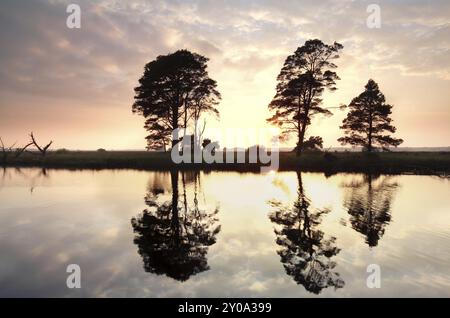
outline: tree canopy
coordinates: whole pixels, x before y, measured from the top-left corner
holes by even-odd
[[[336,90],[336,81],[340,79],[334,70],[338,67],[332,62],[339,57],[339,51],[343,49],[342,45],[336,42],[332,45],[328,45],[317,39],[306,41],[304,45],[298,48],[292,55],[288,56],[278,76],[277,81],[276,94],[268,106],[270,111],[274,112],[273,116],[267,119],[268,122],[278,127],[282,130],[282,137],[288,138],[291,133],[296,133],[298,138],[296,150],[299,154],[304,148],[304,142],[305,134],[313,116],[318,114],[331,115],[331,112],[327,109],[322,107],[322,96],[325,89],[332,91]]]
[[[392,119],[390,118],[392,106],[385,102],[385,97],[379,89],[378,85],[374,80],[370,79],[366,85],[364,91],[358,96],[354,98],[348,106],[350,109],[340,128],[344,130],[345,136],[337,140],[343,144],[357,145],[361,146],[369,152],[373,150],[374,145],[378,145],[385,149],[390,146],[398,147],[404,140],[392,137],[387,133],[393,133],[397,130],[392,124]]]
[[[132,111],[145,117],[145,128],[150,134],[146,137],[149,149],[165,149],[167,144],[171,139],[172,131],[179,128],[187,128],[190,119],[198,120],[202,113],[209,112],[218,115],[218,111],[215,107],[218,103],[221,97],[216,88],[218,84],[209,77],[207,70],[208,58],[186,50],[180,50],[171,54],[159,56],[145,66],[143,75],[139,81],[139,86],[135,88],[135,101],[132,107]],[[178,142],[177,137],[172,142],[172,146]]]

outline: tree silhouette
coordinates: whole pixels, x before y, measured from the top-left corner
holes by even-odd
[[[158,150],[167,151],[167,146],[170,145],[172,130],[167,126],[163,126],[158,123],[152,123],[152,129],[148,129],[148,134],[145,138],[147,141],[147,150]]]
[[[183,174],[183,197],[180,201],[179,186],[179,171],[171,171],[172,196],[171,200],[160,202],[159,197],[165,193],[162,189],[150,189],[144,200],[149,208],[144,210],[141,215],[130,220],[135,234],[134,242],[138,247],[138,251],[143,259],[145,271],[161,275],[165,275],[179,281],[186,281],[193,275],[209,269],[206,257],[209,246],[215,244],[217,235],[220,230],[220,225],[216,226],[218,209],[210,213],[199,208],[197,197],[199,178],[195,177],[194,200],[193,206],[188,206],[185,187],[185,179]]]
[[[291,276],[299,284],[303,285],[306,290],[312,293],[320,294],[323,289],[328,287],[341,288],[344,286],[344,281],[340,278],[339,273],[333,271],[336,265],[336,263],[330,259],[339,253],[340,249],[336,247],[336,237],[331,237],[325,240],[324,232],[318,229],[323,215],[329,213],[329,209],[310,211],[310,200],[305,196],[300,172],[297,172],[299,186],[297,199],[292,207],[287,207],[276,201],[271,201],[271,204],[276,210],[269,215],[271,221],[279,226],[275,231],[277,237],[276,242],[281,248],[278,252],[287,274]]]
[[[202,147],[204,148],[208,146],[210,143],[211,145],[211,140],[207,138],[203,140],[202,143]]]
[[[309,139],[304,141],[303,145],[303,149],[306,150],[319,150],[323,148],[323,140],[321,137],[317,136],[311,136]]]
[[[304,45],[298,48],[292,55],[288,56],[280,73],[277,79],[278,82],[276,90],[276,94],[269,105],[269,110],[275,112],[272,117],[266,120],[271,124],[279,127],[282,131],[282,137],[285,139],[289,137],[291,133],[296,133],[298,139],[296,148],[297,154],[300,154],[304,147],[304,143],[305,134],[313,116],[318,114],[331,115],[331,113],[328,109],[321,107],[322,101],[321,97],[325,89],[336,90],[336,82],[339,78],[336,72],[332,71],[337,67],[332,61],[339,57],[338,53],[344,47],[340,44],[335,42],[334,44],[328,45],[317,39],[306,41]]]
[[[384,234],[386,225],[391,221],[391,217],[390,210],[392,201],[398,184],[391,181],[389,177],[383,177],[379,182],[375,184],[375,180],[380,178],[377,176],[369,175],[364,176],[363,180],[359,182],[352,182],[348,184],[344,184],[344,187],[350,190],[344,202],[344,206],[350,216],[350,222],[353,229],[365,236],[365,242],[371,247],[377,246],[380,239]]]
[[[0,138],[0,150],[2,151],[2,155],[1,164],[4,165],[7,163],[7,159],[11,154],[15,153],[16,158],[20,156],[23,152],[25,152],[28,147],[34,144],[34,140],[30,142],[24,146],[20,148],[14,148],[16,144],[16,142],[8,147],[4,143],[1,137]],[[47,149],[51,144],[51,142],[45,147],[44,156]]]
[[[208,58],[186,50],[179,50],[174,53],[162,56],[158,56],[156,60],[149,62],[145,67],[143,75],[139,81],[139,86],[135,88],[135,101],[132,107],[133,112],[145,117],[145,127],[149,134],[147,138],[148,149],[161,149],[170,140],[172,131],[178,128],[186,128],[189,120],[193,116],[207,111],[218,112],[214,107],[218,102],[220,95],[216,89],[217,83],[209,77],[206,69]],[[178,141],[177,136],[172,142],[172,148]]]
[[[15,143],[8,147],[6,146],[5,145],[1,137],[0,138],[0,145],[2,153],[2,159],[1,163],[2,165],[6,164],[7,159],[10,153],[11,154],[13,151],[14,147],[16,143]]]
[[[385,104],[385,97],[380,91],[378,85],[374,80],[370,79],[365,87],[365,91],[353,99],[349,105],[350,110],[343,122],[343,126],[339,127],[345,131],[345,136],[338,139],[342,144],[359,145],[371,153],[373,146],[377,144],[386,150],[388,146],[399,146],[404,140],[393,138],[384,132],[394,133],[397,129],[391,124],[392,120],[389,116],[391,112],[392,105]]]
[[[34,136],[33,132],[30,133],[31,142],[41,154],[44,158],[46,155],[47,151],[53,142],[54,141],[51,141],[47,144],[44,146],[45,145],[40,146],[37,142]]]
[[[194,94],[192,106],[190,108],[189,116],[185,120],[186,124],[190,117],[194,123],[194,130],[196,138],[194,138],[194,142],[193,147],[196,149],[200,149],[203,139],[203,134],[205,130],[206,126],[206,119],[204,120],[202,128],[198,127],[201,115],[204,113],[209,113],[213,114],[217,118],[219,118],[219,112],[216,107],[219,103],[220,95],[216,88],[217,86],[216,82],[208,78],[202,81],[199,86],[195,89]],[[188,115],[188,111],[184,114]]]

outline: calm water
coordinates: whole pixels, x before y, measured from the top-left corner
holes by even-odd
[[[268,174],[242,174],[230,172],[186,173],[127,171],[69,171],[30,169],[0,171],[0,296],[114,297],[314,297],[318,295],[327,297],[362,296],[373,297],[450,296],[450,184],[448,179],[428,176],[372,176],[357,174],[340,174],[327,177],[323,174],[287,172]],[[81,268],[81,289],[67,289],[67,264],[78,264]],[[366,284],[368,264],[378,264],[381,269],[381,288],[369,289]]]

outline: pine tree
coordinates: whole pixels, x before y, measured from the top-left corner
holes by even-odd
[[[288,56],[277,78],[277,82],[276,94],[270,103],[268,107],[270,111],[274,112],[273,116],[267,119],[269,123],[280,128],[282,132],[283,139],[287,139],[291,133],[297,134],[297,144],[296,149],[298,155],[305,149],[304,141],[307,129],[315,115],[331,115],[332,113],[326,108],[322,107],[322,96],[325,89],[332,91],[336,90],[336,81],[340,79],[334,69],[338,68],[332,61],[339,58],[339,53],[343,47],[340,43],[336,43],[329,45],[325,44],[320,40],[316,39],[306,41],[304,45],[298,48],[292,55]]]
[[[179,50],[174,53],[157,57],[156,59],[146,64],[143,75],[139,81],[139,86],[135,88],[135,101],[132,107],[132,111],[145,117],[145,128],[150,134],[146,137],[149,149],[164,149],[171,140],[172,147],[178,143],[178,139],[170,140],[172,131],[179,128],[187,128],[189,119],[193,118],[198,119],[202,113],[211,112],[218,115],[216,106],[221,98],[220,94],[216,89],[217,83],[209,77],[207,70],[208,58],[186,50]]]
[[[380,91],[378,85],[374,80],[370,79],[365,87],[365,91],[358,96],[354,98],[348,106],[350,110],[343,122],[343,124],[340,128],[344,130],[345,136],[338,139],[341,144],[359,145],[369,152],[373,151],[375,145],[380,145],[385,151],[390,146],[398,147],[404,140],[392,137],[387,133],[393,133],[397,130],[392,124],[391,114],[392,105],[386,104],[385,97]]]

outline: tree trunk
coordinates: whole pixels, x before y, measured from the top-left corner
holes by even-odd
[[[175,130],[179,128],[178,125],[178,111],[179,111],[177,106],[173,107],[172,108],[172,129]],[[178,130],[175,137],[174,135],[172,138],[172,149],[176,146],[179,140],[178,137]]]
[[[299,126],[298,138],[296,155],[299,156],[300,156],[303,150],[304,139],[306,130],[306,119],[304,119],[303,123],[300,125]]]
[[[297,156],[301,155],[301,154],[303,150],[303,146],[305,133],[306,127],[305,125],[302,125],[302,128],[300,132],[299,139],[297,145]]]
[[[178,170],[172,170],[171,173],[172,198],[172,213],[171,226],[175,245],[178,246],[180,242],[180,226],[179,222],[178,203],[179,196],[178,187],[178,177],[179,173]]]
[[[187,124],[188,119],[187,114],[188,109],[187,108],[186,100],[185,99],[184,108],[184,116],[183,127],[184,129],[183,134],[182,153],[184,153],[184,149],[186,144]],[[192,148],[192,145],[191,146]]]
[[[306,129],[308,120],[310,103],[311,103],[311,97],[309,97],[309,100],[307,104],[302,104],[305,109],[305,113],[303,117],[298,119],[299,123],[299,131],[297,147],[297,153],[296,151],[297,156],[300,156],[303,150],[304,136],[305,138]],[[300,115],[301,109],[300,103],[299,102],[298,115]],[[300,123],[301,120],[301,125]]]
[[[296,152],[296,156],[300,156],[301,154],[301,150],[302,144],[301,146],[300,141],[298,141],[296,145],[295,152]]]
[[[369,104],[369,126],[368,141],[368,145],[367,150],[368,152],[372,152],[372,134],[373,126],[372,109],[371,104]]]

